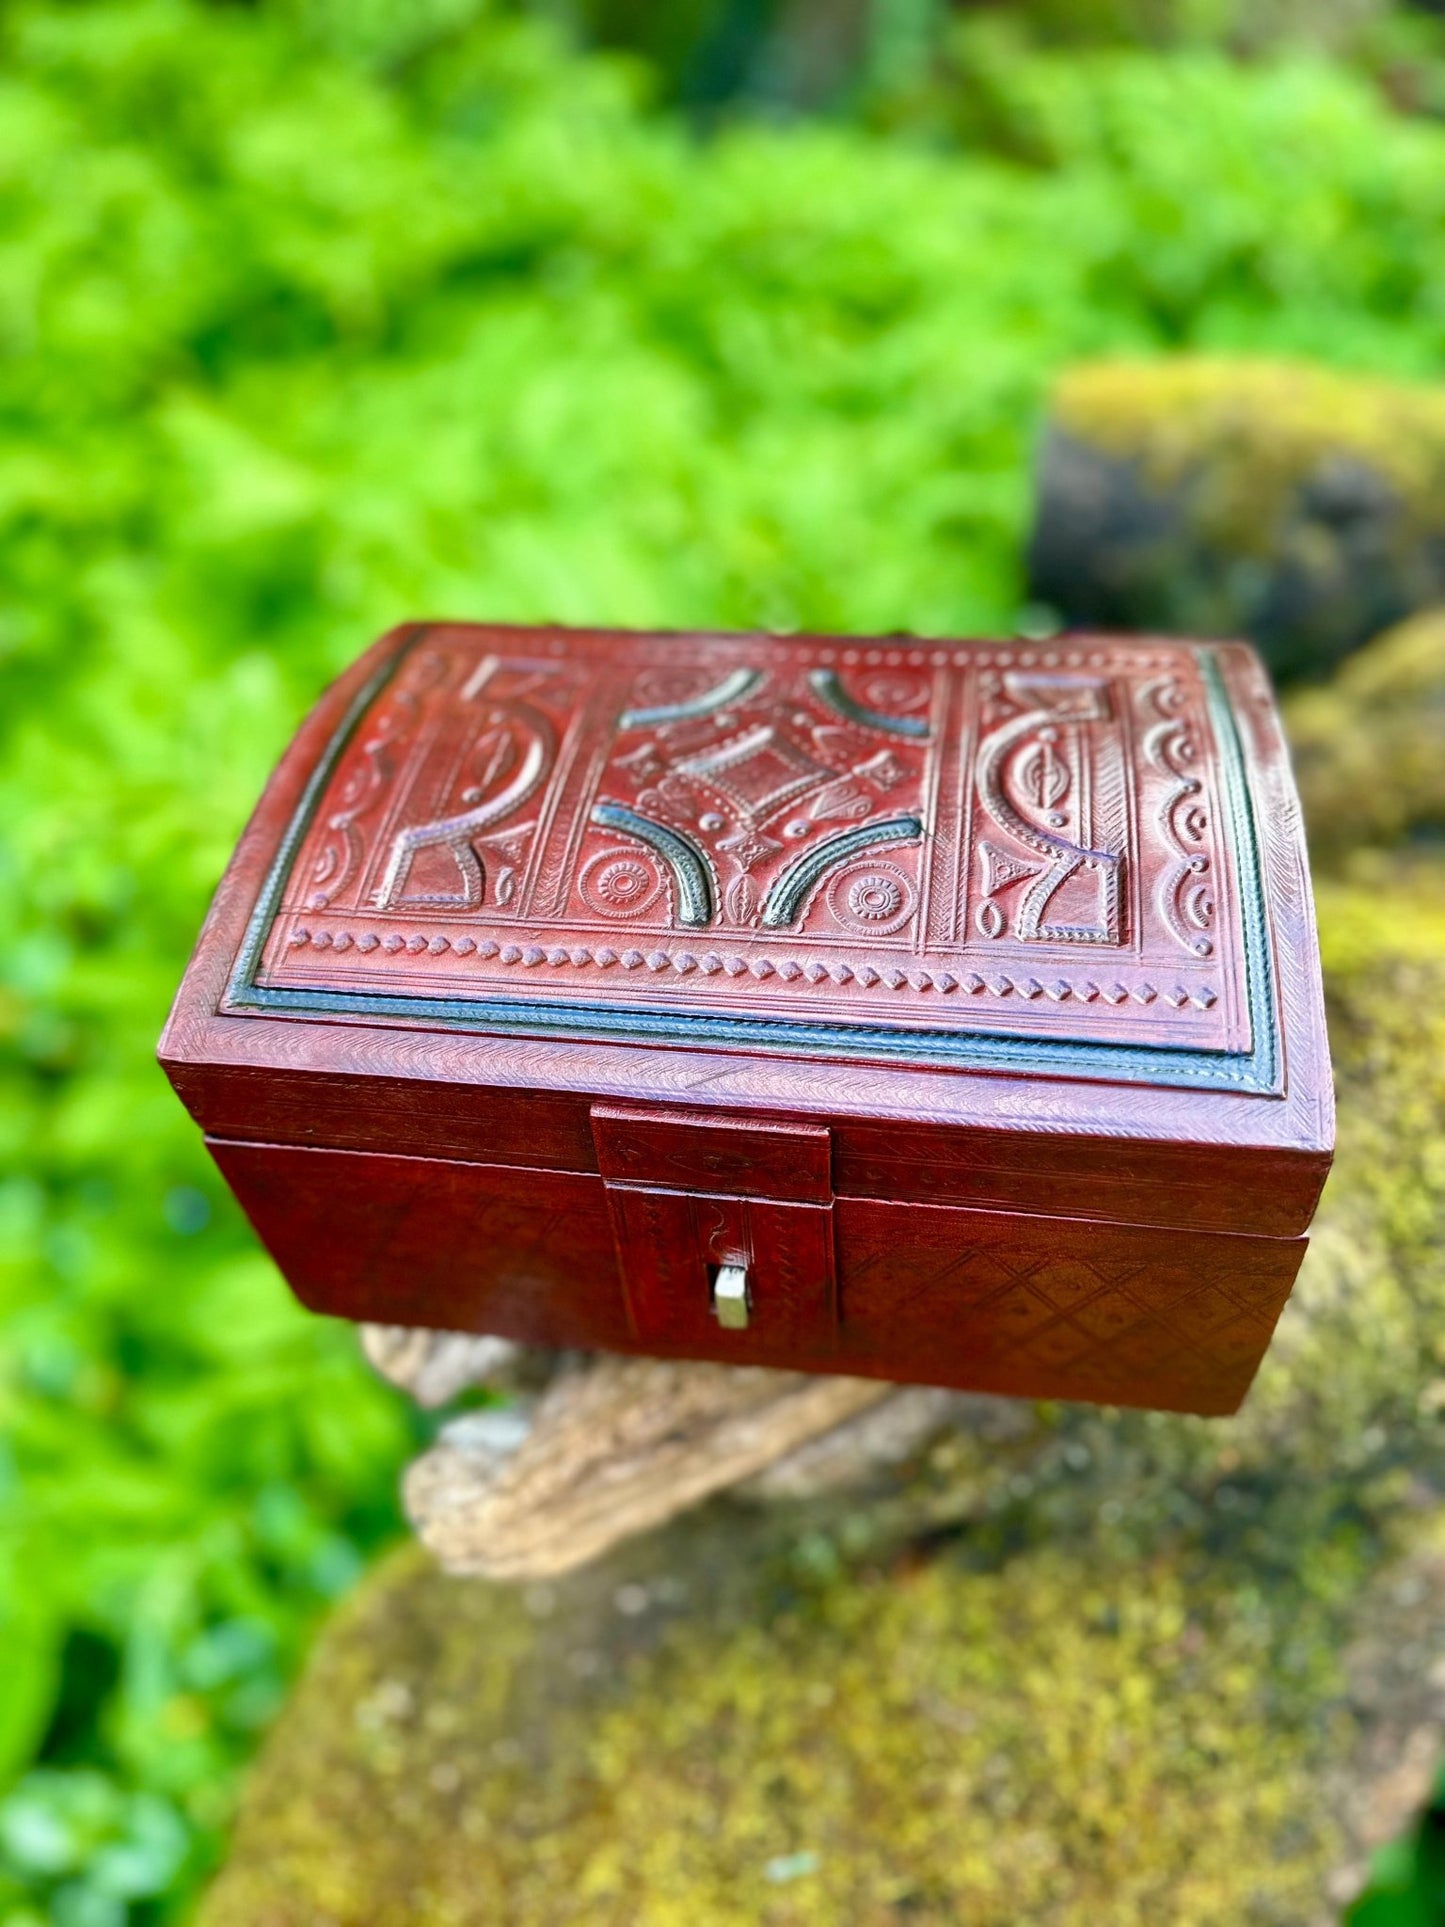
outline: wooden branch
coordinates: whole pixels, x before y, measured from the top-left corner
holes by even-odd
[[[448,1571],[512,1579],[552,1577],[585,1564],[626,1538],[660,1524],[690,1505],[781,1460],[799,1446],[892,1397],[895,1389],[882,1381],[601,1356],[563,1370],[545,1391],[530,1418],[517,1412],[467,1414],[408,1470],[404,1486],[405,1507],[421,1539]]]
[[[464,1390],[480,1384],[504,1385],[517,1365],[524,1348],[498,1337],[365,1323],[358,1327],[362,1351],[373,1368],[428,1410],[445,1404]]]

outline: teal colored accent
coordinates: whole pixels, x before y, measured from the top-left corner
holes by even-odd
[[[822,876],[861,850],[875,846],[917,840],[922,834],[922,820],[909,814],[885,821],[855,827],[818,843],[795,859],[776,879],[763,906],[761,921],[766,928],[786,928],[794,925]]]
[[[385,688],[426,628],[420,625],[408,635],[390,658],[368,679],[354,697],[305,786],[300,801],[278,848],[248,923],[226,993],[226,1001],[245,1004],[255,1001],[254,978],[271,925],[279,908],[298,850],[337,764],[368,710]]]
[[[1251,1030],[1251,1068],[1260,1088],[1272,1090],[1281,1087],[1281,1063],[1274,964],[1270,946],[1255,809],[1245,770],[1243,749],[1215,651],[1201,647],[1195,651],[1205,685],[1211,722],[1220,751],[1222,786],[1227,802],[1227,816],[1233,830],[1235,864],[1240,890],[1247,1007]]]
[[[619,720],[619,727],[624,729],[645,727],[701,717],[752,694],[764,679],[761,671],[739,668],[710,690],[696,697],[677,703],[624,711]]]
[[[712,879],[706,861],[694,845],[682,834],[622,806],[598,802],[591,811],[591,820],[597,825],[622,832],[646,844],[667,863],[674,879],[676,920],[687,927],[700,928],[710,924],[713,913]]]
[[[816,694],[848,720],[876,731],[917,740],[926,739],[929,733],[929,726],[923,718],[892,716],[861,704],[848,694],[835,671],[826,667],[810,671],[809,680]]]

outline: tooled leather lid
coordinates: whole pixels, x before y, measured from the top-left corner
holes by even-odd
[[[1248,652],[1169,641],[1079,638],[1043,645],[565,631],[429,625],[404,640],[357,694],[322,753],[259,896],[222,1008],[653,1044],[678,1043],[1272,1095],[1284,1086],[1277,954],[1260,817],[1289,792],[1282,757],[1261,803],[1240,707],[1269,705],[1268,688]]]

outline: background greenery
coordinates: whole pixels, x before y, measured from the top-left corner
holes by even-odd
[[[150,1053],[212,884],[268,768],[318,687],[385,624],[415,613],[689,624],[1006,631],[1019,621],[1031,440],[1052,374],[1079,356],[1191,346],[1292,353],[1409,377],[1437,374],[1445,347],[1445,40],[1430,13],[1375,6],[984,8],[577,4],[513,12],[467,0],[57,3],[0,5],[0,1071],[0,1923],[98,1927],[179,1919],[224,1839],[235,1773],[279,1699],[313,1621],[398,1525],[393,1486],[418,1422],[358,1365],[350,1335],[298,1313],[227,1202]],[[1413,1847],[1395,1872],[1414,1898],[1370,1901],[1369,1922],[1436,1918]]]

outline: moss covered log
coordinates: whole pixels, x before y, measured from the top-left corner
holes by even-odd
[[[1401,618],[1445,598],[1445,389],[1404,386],[1293,364],[1184,357],[1172,360],[1106,363],[1075,368],[1056,388],[1039,458],[1037,507],[1028,560],[1032,592],[1070,622],[1252,638],[1284,678],[1321,671]]]

